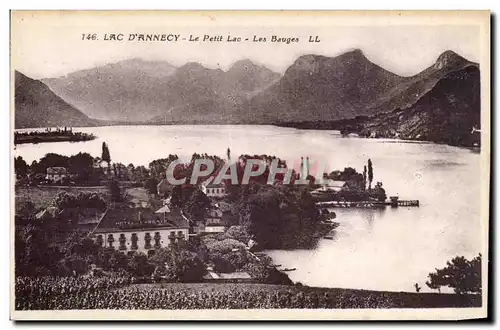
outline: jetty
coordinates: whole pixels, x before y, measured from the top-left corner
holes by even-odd
[[[419,207],[420,205],[419,200],[400,200],[396,197],[390,197],[390,201],[330,201],[318,202],[315,204],[319,207],[325,207],[348,208],[382,208],[387,206],[394,207]]]

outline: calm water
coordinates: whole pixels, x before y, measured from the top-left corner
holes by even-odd
[[[78,131],[94,133],[99,138],[89,142],[26,144],[17,146],[15,152],[29,162],[42,157],[49,152],[71,155],[82,151],[100,157],[102,141],[108,142],[112,160],[126,164],[146,165],[152,160],[174,154],[188,160],[194,152],[214,154],[224,157],[228,146],[234,158],[240,154],[272,154],[286,160],[290,164],[299,162],[301,156],[319,159],[329,165],[325,172],[350,166],[361,172],[369,157],[373,161],[374,181],[382,181],[388,195],[399,195],[401,199],[420,199],[420,208],[405,208],[378,210],[335,209],[340,225],[333,240],[322,240],[316,250],[269,251],[275,262],[289,268],[298,268],[288,274],[292,279],[313,286],[357,288],[404,291],[414,291],[413,285],[417,281],[424,291],[428,291],[425,282],[428,273],[454,256],[463,255],[470,258],[482,250],[479,214],[480,188],[479,184],[480,156],[465,149],[442,145],[353,138],[343,138],[335,131],[300,130],[265,126],[117,126],[113,127],[82,128]]]

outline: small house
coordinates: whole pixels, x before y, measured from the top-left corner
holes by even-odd
[[[201,183],[201,189],[203,193],[209,197],[222,197],[226,196],[226,187],[224,183],[223,182],[217,183],[213,182],[215,178],[211,177],[205,181]]]
[[[48,167],[46,171],[46,174],[45,179],[50,182],[53,183],[62,183],[69,178],[68,177],[68,176],[66,168],[62,167]]]
[[[346,185],[346,183],[345,181],[333,180],[327,180],[326,186],[327,188],[337,192],[341,191]]]
[[[246,272],[221,273],[219,273],[209,270],[203,278],[205,282],[228,283],[246,283],[257,282],[255,278],[252,278],[252,276]]]

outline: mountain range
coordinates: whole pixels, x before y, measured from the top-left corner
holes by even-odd
[[[41,81],[32,79],[15,70],[15,92],[14,96],[15,110],[15,128],[51,127],[56,126],[92,126],[97,124],[97,121],[91,119],[71,105],[55,94]]]
[[[453,131],[456,117],[462,118],[457,129],[479,125],[479,65],[469,61],[451,51],[443,52],[431,66],[411,77],[403,77],[395,74],[370,61],[359,48],[334,57],[329,57],[310,54],[299,57],[282,75],[248,60],[242,60],[235,63],[226,71],[207,68],[193,61],[177,68],[164,61],[148,61],[140,59],[131,59],[86,70],[77,71],[58,78],[50,78],[39,81],[32,80],[37,96],[43,99],[34,103],[19,102],[33,91],[18,88],[16,73],[16,127],[43,126],[45,121],[55,122],[49,113],[40,117],[36,114],[53,110],[42,110],[39,105],[58,103],[60,109],[67,109],[70,118],[81,120],[82,125],[105,124],[116,122],[159,124],[266,124],[273,123],[286,126],[326,128],[340,125],[344,119],[364,118],[364,130],[368,122],[381,122],[381,118],[398,118],[402,121],[407,120],[417,111],[421,118],[424,114],[433,121],[446,119],[446,129]],[[26,81],[27,77],[19,73],[20,81]],[[356,120],[356,127],[361,128],[362,121]],[[25,111],[31,112],[31,116],[22,115]],[[382,136],[382,127],[375,129]],[[31,110],[27,105],[37,103]],[[415,135],[404,133],[408,137]]]
[[[437,82],[435,86],[407,108],[403,109],[399,108],[387,113],[381,113],[357,122],[357,131],[360,135],[368,137],[398,138],[410,140],[419,140],[436,142],[459,146],[480,146],[480,133],[474,134],[476,130],[480,128],[480,75],[479,68],[475,65],[470,65],[447,74]]]
[[[344,134],[355,133],[365,137],[397,138],[411,140],[429,141],[460,146],[480,146],[480,70],[478,64],[467,60],[452,51],[446,51],[438,57],[435,63],[415,76],[402,78],[385,92],[372,99],[363,110],[358,109],[350,116],[346,116],[342,119],[324,120],[307,120],[275,123],[281,126],[294,127],[306,129],[328,129],[341,130]]]
[[[226,72],[220,69],[208,69],[198,63],[190,62],[176,69],[166,62],[158,61],[154,62],[137,59],[132,59],[87,70],[78,71],[63,77],[43,80],[53,91],[91,117],[99,119],[136,122],[177,122],[234,123],[239,121],[237,111],[243,102],[254,93],[265,88],[278,79],[280,75],[262,66],[255,65],[249,60],[238,61]]]

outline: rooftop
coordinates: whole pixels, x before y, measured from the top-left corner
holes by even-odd
[[[67,172],[66,168],[62,167],[48,167],[47,170],[47,174],[66,174]]]
[[[183,215],[181,210],[177,208],[173,209],[168,212],[162,212],[158,213],[148,208],[131,208],[124,205],[120,205],[109,209],[105,212],[96,228],[94,229],[94,233],[105,232],[118,232],[153,229],[184,228],[189,228],[189,224],[187,218]]]
[[[218,274],[220,278],[229,279],[248,279],[253,278],[246,272],[235,272],[231,273],[220,273]]]
[[[210,177],[208,179],[201,183],[201,185],[205,186],[207,188],[225,188],[225,185],[222,180],[221,182],[216,184],[214,183],[213,182],[215,178],[214,176]]]

